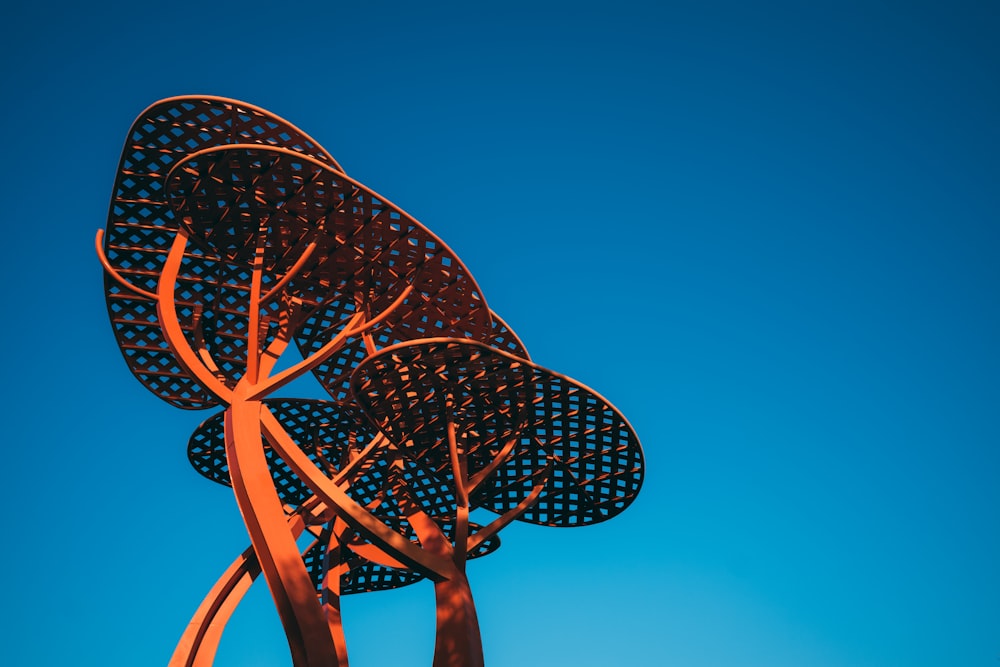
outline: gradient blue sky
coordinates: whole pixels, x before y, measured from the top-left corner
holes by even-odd
[[[236,97],[270,109],[311,133],[356,177],[415,215],[451,245],[475,274],[489,302],[520,333],[536,361],[595,387],[629,416],[643,443],[649,468],[643,493],[626,514],[598,527],[565,530],[512,526],[499,552],[470,566],[489,667],[552,665],[802,666],[1000,665],[1000,372],[998,298],[1000,283],[1000,5],[994,2],[697,2],[650,4],[614,3],[100,3],[26,3],[7,9],[0,29],[5,247],[3,263],[5,467],[1,566],[5,574],[0,662],[11,665],[164,666],[189,616],[219,573],[248,542],[231,493],[200,478],[185,461],[185,440],[207,413],[179,411],[148,394],[126,370],[107,322],[93,235],[103,225],[119,153],[132,118],[158,98],[193,92]],[[418,587],[344,599],[344,613],[353,667],[430,665],[433,629],[433,589]],[[259,581],[233,620],[220,648],[218,667],[286,665],[287,647],[264,584]]]

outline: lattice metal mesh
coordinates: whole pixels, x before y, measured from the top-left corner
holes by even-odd
[[[325,379],[324,386],[337,403],[349,402],[353,400],[350,390],[350,375],[360,362],[369,355],[362,337],[355,337],[347,340],[343,349],[326,361],[315,371],[317,376]],[[471,327],[464,331],[439,332],[433,336],[455,336],[481,341],[525,359],[529,359],[527,349],[513,330],[495,313],[490,310],[491,322],[488,330]],[[336,328],[333,323],[344,316],[331,302],[327,307],[332,317],[325,321],[316,316],[305,322],[299,333],[300,346],[304,342],[305,349],[318,349],[323,338],[320,334],[330,335]],[[376,348],[380,349],[406,341],[397,329],[382,327],[371,336]]]
[[[415,583],[425,578],[412,570],[392,568],[375,563],[348,552],[347,561],[349,569],[340,579],[340,595],[346,595],[395,589]],[[303,556],[308,571],[318,594],[322,592],[324,578],[328,575],[323,566],[326,550],[325,540],[319,540]]]
[[[635,497],[642,483],[643,461],[638,439],[624,417],[598,394],[568,378],[508,354],[468,341],[442,339],[397,345],[382,351],[361,363],[352,376],[352,389],[365,412],[407,455],[446,478],[449,473],[445,424],[452,419],[466,435],[466,447],[470,457],[470,473],[497,455],[509,436],[518,440],[507,460],[472,499],[479,506],[500,513],[515,508],[543,478],[546,486],[535,504],[518,518],[523,521],[552,526],[571,526],[600,522],[622,512]],[[440,397],[448,393],[461,399],[450,405]]]
[[[340,468],[347,446],[362,448],[368,444],[374,435],[373,428],[364,425],[349,408],[326,401],[312,401],[300,399],[272,399],[264,402],[295,442],[324,474],[328,475]],[[224,413],[217,413],[201,424],[190,438],[188,448],[188,458],[195,470],[210,480],[227,486],[231,485],[228,465],[225,454]],[[284,503],[294,507],[300,505],[313,495],[299,478],[262,437],[266,457],[279,496]],[[366,477],[378,477],[380,473],[364,471]]]
[[[499,513],[512,508],[531,491],[533,476],[550,461],[553,465],[545,490],[539,499],[519,520],[556,527],[595,523],[613,517],[625,509],[640,491],[643,473],[643,457],[636,435],[623,416],[600,396],[567,378],[539,369],[535,378],[535,392],[532,408],[534,421],[525,429],[515,453],[493,478],[492,491],[484,489],[482,506]]]
[[[236,143],[280,145],[303,153],[339,169],[337,162],[308,136],[284,120],[253,106],[238,101],[211,97],[181,97],[164,100],[144,111],[131,126],[120,162],[109,213],[103,248],[109,262],[122,276],[141,289],[155,292],[166,255],[178,227],[165,196],[162,180],[172,166],[191,153],[206,148]],[[109,275],[105,279],[108,311],[117,340],[130,369],[144,386],[162,399],[180,408],[197,409],[213,406],[217,402],[181,368],[163,340],[154,304],[122,289]],[[220,368],[231,377],[239,376],[240,343],[229,336],[237,334],[243,319],[230,313],[217,315],[212,307],[227,303],[227,293],[240,288],[225,277],[229,269],[194,247],[186,256],[178,289],[181,325],[188,333],[194,329],[193,315],[196,303],[201,309],[218,339],[209,338],[213,353],[220,353]]]
[[[361,406],[376,419],[377,426],[402,448],[407,456],[435,470],[442,470],[448,465],[447,422],[454,422],[458,436],[470,458],[470,474],[493,459],[488,450],[502,445],[525,428],[529,416],[526,410],[533,373],[531,364],[493,353],[491,348],[473,346],[441,345],[431,348],[427,345],[404,345],[393,348],[391,353],[375,355],[359,367],[355,374],[355,394]]]
[[[341,576],[340,587],[340,595],[346,595],[395,589],[423,580],[424,576],[408,569],[390,567],[376,563],[364,558],[345,548],[340,551],[345,555],[342,561],[348,565],[349,570]],[[305,563],[318,594],[322,592],[324,577],[328,576],[322,565],[326,554],[327,534],[324,531],[324,538],[318,540],[303,556]],[[495,535],[485,541],[473,552],[466,555],[469,560],[479,558],[494,552],[500,547],[500,539]],[[440,522],[440,526],[447,537],[453,541],[455,527],[453,523]],[[399,529],[408,539],[415,540],[415,536],[409,526],[403,522]],[[477,524],[471,523],[469,527],[473,535],[482,528]]]
[[[468,335],[484,340],[496,337],[509,346],[517,339],[504,327],[495,329],[475,283],[468,271],[437,237],[405,213],[340,172],[295,153],[252,147],[227,147],[199,153],[176,165],[168,179],[167,192],[177,213],[200,239],[230,262],[249,262],[263,240],[263,266],[267,280],[276,284],[301,255],[308,242],[317,247],[285,293],[305,301],[302,326],[297,326],[296,339],[304,356],[312,355],[339,332],[346,316],[363,307],[369,319],[378,316],[411,284],[414,289],[402,304],[372,335],[379,341],[405,340],[439,334]],[[319,366],[315,374],[335,397],[342,397],[345,375],[363,352],[363,341],[355,340],[335,358]]]

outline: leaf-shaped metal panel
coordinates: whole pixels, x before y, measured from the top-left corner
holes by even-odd
[[[234,143],[278,145],[306,154],[339,170],[339,165],[320,145],[292,124],[257,107],[239,101],[209,96],[186,96],[160,100],[140,114],[128,132],[113,190],[103,248],[110,265],[136,287],[153,293],[156,289],[164,260],[178,225],[165,197],[163,179],[171,167],[186,156],[201,149]],[[155,305],[125,289],[110,276],[104,276],[108,311],[117,341],[130,370],[153,393],[176,407],[199,409],[213,406],[217,401],[181,368],[162,336]],[[178,291],[182,306],[182,326],[189,330],[194,327],[193,308],[183,309],[184,296],[197,296],[196,302],[224,304],[227,299],[228,274],[233,267],[217,266],[216,259],[193,248],[185,259]]]
[[[442,474],[451,474],[447,456],[446,425],[449,420],[464,430],[470,473],[483,468],[514,437],[517,441],[503,462],[471,500],[477,505],[500,514],[515,508],[543,478],[546,486],[537,500],[518,520],[550,526],[571,526],[601,522],[623,511],[636,496],[642,484],[643,458],[637,435],[620,412],[596,392],[566,377],[509,354],[475,342],[452,339],[434,339],[390,346],[362,362],[352,375],[352,389],[360,406],[374,423],[405,452]],[[441,393],[450,394],[455,400],[441,400]]]

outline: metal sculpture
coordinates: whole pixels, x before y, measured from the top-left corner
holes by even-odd
[[[483,650],[465,563],[497,550],[500,530],[515,520],[550,526],[579,526],[609,519],[628,507],[642,486],[642,454],[636,435],[620,412],[591,389],[533,363],[517,335],[488,307],[468,269],[442,241],[399,208],[345,174],[334,158],[297,127],[255,106],[224,98],[201,96],[164,99],[140,114],[130,130],[116,179],[106,233],[99,230],[96,243],[113,330],[130,371],[155,395],[181,409],[223,408],[197,428],[188,445],[189,460],[201,475],[232,487],[252,544],[228,567],[197,610],[171,658],[171,667],[211,665],[226,622],[255,578],[262,572],[282,620],[294,665],[348,665],[339,596],[392,589],[430,578],[438,604],[435,667],[482,666]],[[275,393],[310,371],[333,400],[278,398]],[[279,360],[293,341],[302,358],[279,371]],[[469,519],[479,507],[496,515],[483,526]],[[296,542],[306,530],[315,538],[301,553]]]

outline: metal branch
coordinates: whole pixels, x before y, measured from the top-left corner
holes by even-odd
[[[187,236],[182,228],[175,238],[164,265],[158,285],[157,300],[157,310],[163,336],[180,364],[190,373],[209,391],[221,400],[228,402],[233,394],[201,360],[188,341],[180,325],[176,310],[175,285],[186,246]]]
[[[251,395],[251,400],[258,400],[268,394],[321,364],[343,346],[344,342],[349,338],[368,330],[386,318],[403,303],[414,287],[410,284],[393,303],[377,317],[371,320],[364,321],[364,312],[355,313],[338,335],[328,342],[318,351],[299,363],[260,385],[258,389]]]
[[[468,492],[471,496],[480,486],[485,481],[495,472],[498,467],[504,463],[516,444],[520,439],[519,434],[509,439],[489,464],[470,477],[468,484]]]
[[[157,301],[157,295],[153,293],[140,288],[134,285],[122,276],[110,263],[103,248],[104,229],[98,229],[95,240],[95,246],[99,261],[106,272],[117,282],[123,287],[137,296],[152,301]]]
[[[296,262],[285,274],[260,300],[260,305],[264,306],[277,295],[295,277],[310,258],[316,247],[316,242],[314,241],[308,244],[300,257]]]
[[[263,409],[260,414],[263,433],[275,451],[292,469],[309,488],[316,495],[335,509],[338,515],[360,534],[390,555],[418,572],[435,580],[445,577],[449,570],[448,564],[439,558],[425,552],[411,542],[389,528],[347,495],[340,487],[324,476],[308,457],[292,440],[269,410]]]
[[[546,467],[543,481],[535,485],[531,493],[516,506],[499,517],[470,537],[468,541],[468,551],[472,552],[488,539],[497,533],[533,506],[537,500],[547,484],[548,476],[552,469],[551,463]]]

